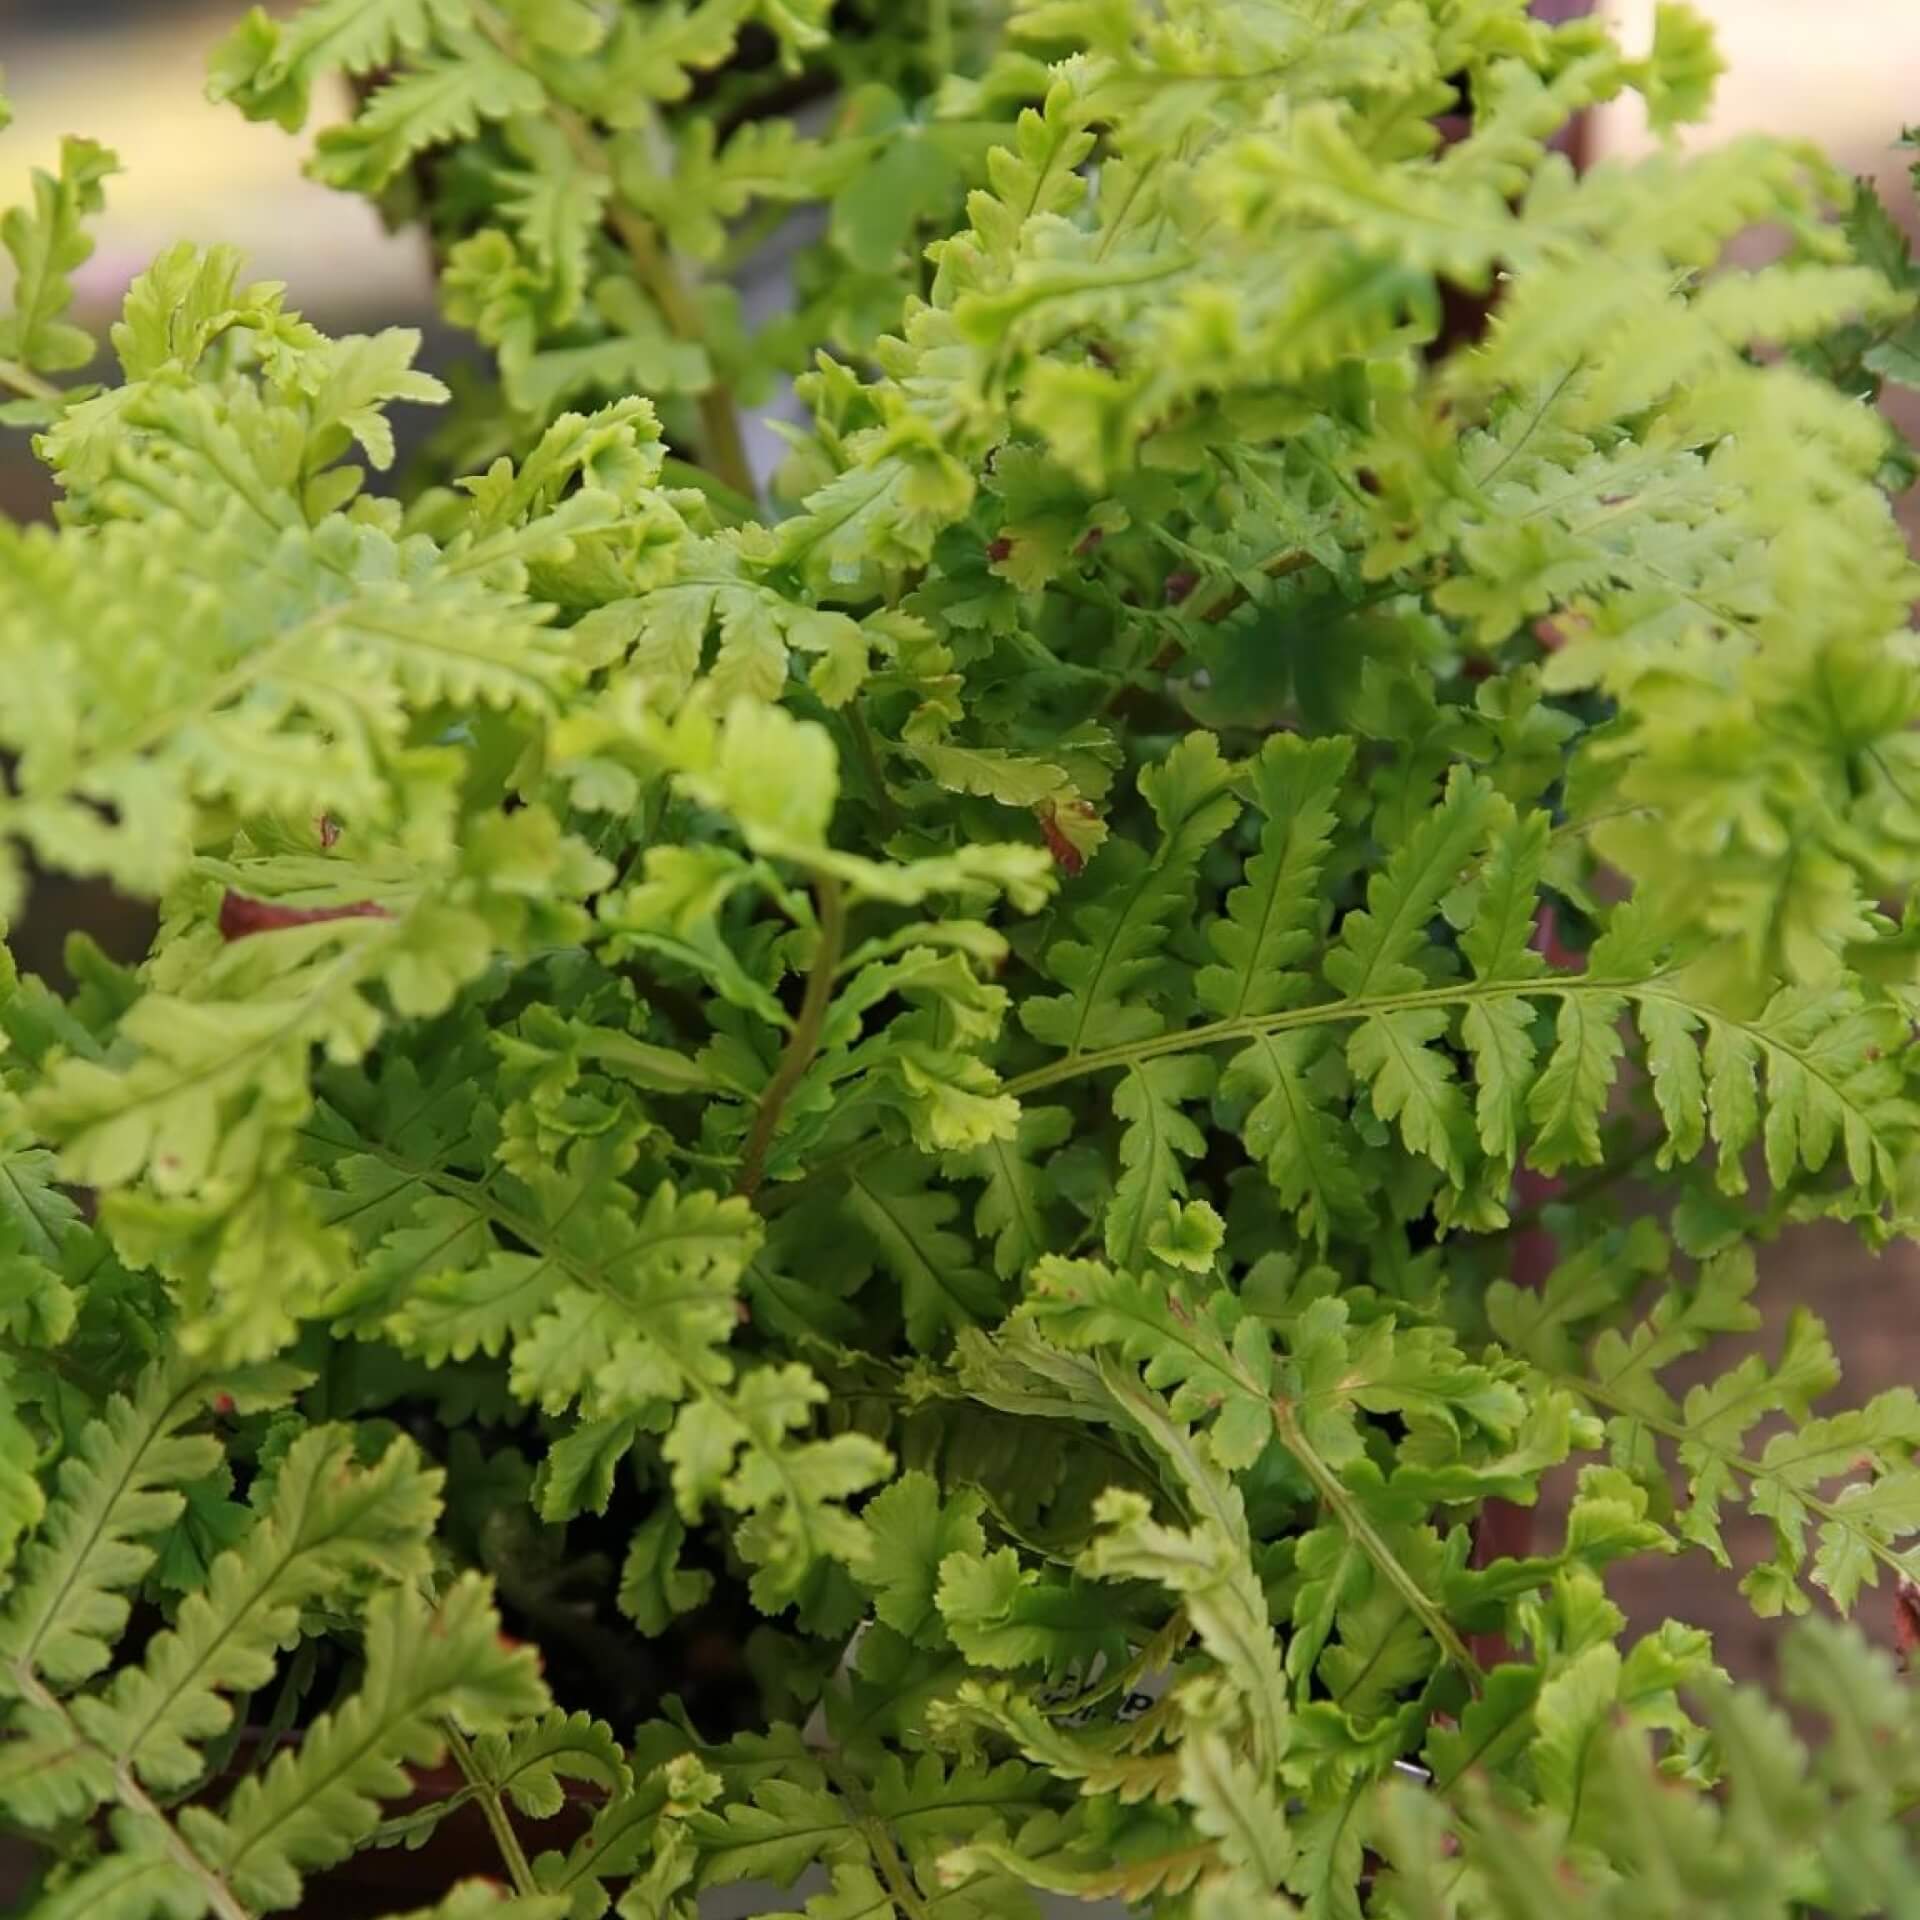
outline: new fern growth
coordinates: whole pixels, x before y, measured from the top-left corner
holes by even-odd
[[[1649,51],[1504,0],[826,5],[793,0],[320,0],[245,20],[212,55],[213,94],[315,139],[311,171],[423,233],[444,308],[489,354],[453,399],[404,330],[328,340],[224,249],[172,248],[135,280],[103,346],[72,303],[114,157],[73,139],[0,229],[15,268],[0,378],[60,491],[52,528],[0,527],[0,913],[18,921],[44,872],[97,877],[159,911],[137,966],[73,941],[64,993],[0,961],[0,1814],[34,1849],[31,1920],[221,1920],[332,1907],[349,1856],[466,1832],[492,1847],[422,1920],[686,1920],[733,1882],[811,1920],[1002,1920],[1064,1895],[1180,1920],[1882,1913],[1910,1906],[1920,1712],[1856,1631],[1809,1620],[1783,1640],[1784,1693],[1825,1731],[1807,1752],[1684,1619],[1629,1637],[1608,1569],[1670,1555],[1679,1593],[1765,1523],[1737,1577],[1760,1614],[1905,1607],[1920,1570],[1920,1400],[1903,1388],[1851,1408],[1810,1305],[1760,1346],[1756,1254],[1818,1220],[1882,1245],[1919,1225],[1920,669],[1907,629],[1917,576],[1888,505],[1914,467],[1871,401],[1920,371],[1920,274],[1888,213],[1803,145],[1759,139],[1575,172],[1550,144],[1570,115],[1635,90],[1660,134],[1703,111],[1718,64],[1701,24],[1663,4]],[[763,489],[740,418],[786,374],[809,415]],[[735,285],[765,247],[785,250],[788,306],[750,330]],[[1561,1517],[1508,1557],[1482,1515],[1548,1494]],[[446,428],[397,474],[394,408],[450,404]],[[1757,271],[1720,256],[1756,220],[1786,237]],[[1489,298],[1486,326],[1445,345],[1447,293]]]

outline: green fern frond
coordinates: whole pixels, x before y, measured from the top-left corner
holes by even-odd
[[[1048,1195],[1037,1156],[1063,1144],[1071,1132],[1071,1115],[1064,1107],[1022,1107],[1013,1138],[996,1138],[966,1153],[950,1156],[943,1164],[948,1177],[971,1176],[984,1181],[973,1215],[977,1235],[992,1242],[994,1271],[1003,1281],[1024,1273],[1050,1246]]]
[[[32,633],[40,698],[12,713],[6,742],[21,754],[13,793],[0,811],[0,829],[47,860],[106,874],[133,893],[159,892],[183,872],[198,821],[219,804],[378,823],[424,798],[432,762],[403,750],[410,717],[452,699],[538,716],[577,675],[545,612],[430,565],[427,551],[332,513],[306,528],[295,469],[244,501],[202,489],[216,467],[253,458],[229,442],[225,412],[204,387],[120,412],[113,429],[150,428],[136,439],[153,487],[113,496],[135,510],[76,538],[7,531],[8,586],[0,601],[11,634]],[[370,417],[329,370],[320,376],[363,437]],[[171,526],[173,564],[156,569],[153,540]],[[319,420],[304,403],[279,418],[305,432]],[[152,644],[153,633],[179,637],[178,646]]]
[[[173,1626],[158,1636],[139,1663],[121,1667],[103,1691],[73,1697],[61,1715],[35,1712],[8,1747],[3,1777],[11,1782],[10,1803],[22,1818],[69,1817],[115,1795],[115,1769],[126,1769],[153,1793],[174,1793],[200,1779],[206,1766],[202,1743],[225,1734],[233,1715],[228,1696],[246,1696],[272,1678],[279,1654],[300,1637],[303,1610],[342,1598],[360,1578],[399,1580],[420,1577],[427,1569],[426,1543],[438,1513],[437,1476],[423,1473],[410,1445],[398,1441],[379,1465],[363,1473],[352,1467],[343,1430],[319,1428],[296,1440],[276,1476],[273,1503],[240,1544],[213,1562],[205,1587],[188,1595]]]
[[[1486,786],[1459,772],[1450,781],[1440,805],[1424,818],[1404,846],[1393,851],[1382,870],[1368,884],[1366,906],[1347,915],[1324,966],[1329,983],[1350,999],[1409,993],[1427,985],[1427,975],[1414,962],[1427,945],[1428,929],[1449,894],[1465,876],[1468,861],[1483,842],[1493,799]]]
[[[791,1435],[809,1424],[828,1391],[803,1368],[793,1365],[745,1371],[730,1396],[708,1395],[682,1413],[664,1447],[682,1514],[693,1516],[711,1499],[747,1516],[735,1533],[740,1553],[755,1569],[749,1590],[762,1612],[775,1612],[794,1601],[825,1562],[859,1565],[870,1551],[866,1528],[841,1504],[885,1477],[892,1463],[888,1451],[866,1435],[851,1432],[798,1442]]]
[[[1158,854],[1149,856],[1129,842],[1113,841],[1090,866],[1082,888],[1087,904],[1069,908],[1078,937],[1059,940],[1046,953],[1046,971],[1068,989],[1064,994],[1024,1002],[1021,1018],[1035,1037],[1070,1054],[1146,1037],[1166,1024],[1142,991],[1154,976],[1175,915],[1190,899],[1200,855],[1230,825],[1240,808],[1228,789],[1232,773],[1209,736],[1199,735],[1186,742],[1157,778],[1142,783],[1164,838]]]
[[[1221,959],[1196,975],[1195,992],[1200,1005],[1219,1018],[1239,1019],[1277,1012],[1307,996],[1310,981],[1295,964],[1312,950],[1321,919],[1319,884],[1338,819],[1337,802],[1352,759],[1352,743],[1338,738],[1311,740],[1285,734],[1270,738],[1248,769],[1250,798],[1263,819],[1260,852],[1246,863],[1244,883],[1227,894],[1225,917],[1209,925],[1208,938]]]
[[[410,1785],[407,1767],[434,1765],[445,1751],[447,1719],[472,1732],[491,1732],[542,1712],[547,1701],[530,1651],[504,1648],[485,1582],[469,1574],[452,1585],[437,1605],[410,1588],[383,1589],[367,1606],[365,1674],[350,1700],[311,1726],[298,1750],[283,1753],[241,1785],[219,1813],[191,1805],[178,1814],[178,1828],[194,1850],[249,1906],[285,1907],[298,1900],[301,1874],[342,1859],[377,1825],[379,1801],[401,1796]]]
[[[144,1374],[131,1399],[116,1396],[57,1471],[57,1488],[38,1538],[24,1552],[0,1622],[0,1685],[18,1699],[41,1680],[58,1689],[70,1689],[105,1668],[128,1618],[127,1590],[143,1577],[155,1557],[149,1540],[180,1512],[183,1486],[205,1477],[219,1461],[219,1443],[210,1435],[183,1431],[216,1402],[239,1412],[284,1400],[301,1381],[298,1372],[277,1364],[224,1373],[184,1357],[157,1365]]]
[[[607,1725],[582,1711],[567,1713],[557,1709],[508,1735],[487,1733],[473,1743],[473,1765],[478,1778],[494,1792],[506,1795],[522,1814],[535,1819],[551,1818],[560,1811],[565,1799],[564,1779],[586,1782],[615,1795],[630,1790],[631,1782],[621,1750]]]
[[[253,1690],[271,1674],[274,1656],[297,1634],[301,1609],[345,1588],[357,1575],[398,1582],[425,1576],[425,1543],[438,1512],[437,1476],[423,1472],[411,1447],[398,1441],[378,1465],[362,1474],[351,1469],[345,1434],[322,1427],[296,1439],[275,1475],[273,1502],[241,1546],[215,1563],[205,1590],[189,1595],[173,1628],[157,1640],[139,1667],[121,1670],[101,1696],[73,1702],[74,1721],[96,1748],[119,1755],[152,1790],[173,1791],[197,1778],[203,1761],[193,1742],[224,1730],[228,1710],[212,1696]]]
[[[1264,1598],[1245,1556],[1245,1544],[1207,1524],[1186,1533],[1153,1522],[1146,1501],[1114,1490],[1102,1498],[1095,1512],[1101,1529],[1084,1559],[1087,1571],[1102,1579],[1149,1579],[1180,1595],[1196,1632],[1240,1697],[1238,1713],[1248,1727],[1259,1764],[1271,1769],[1285,1751],[1291,1736],[1286,1688]]]
[[[1365,1218],[1368,1206],[1365,1183],[1330,1105],[1340,1090],[1328,1081],[1329,1049],[1323,1037],[1308,1032],[1259,1035],[1228,1061],[1221,1078],[1221,1094],[1246,1105],[1242,1129],[1247,1148],[1258,1159],[1282,1205],[1296,1214],[1302,1227],[1324,1243],[1332,1231]]]
[[[1222,174],[1231,184],[1233,214],[1244,225],[1272,218],[1333,226],[1360,246],[1472,287],[1484,284],[1491,265],[1525,247],[1528,237],[1492,188],[1469,180],[1395,178],[1383,189],[1380,170],[1332,103],[1323,101],[1297,115],[1284,136],[1256,137],[1222,156]]]
[[[425,47],[436,30],[463,28],[472,16],[467,0],[316,0],[284,26],[257,9],[218,48],[211,59],[211,88],[216,98],[232,99],[251,117],[276,119],[291,132],[304,124],[313,85],[329,73],[364,74]]]
[[[1124,1663],[1129,1653],[1128,1622],[1109,1596],[1085,1579],[1063,1577],[1026,1567],[1012,1548],[985,1553],[957,1550],[942,1560],[936,1597],[943,1632],[973,1666],[1004,1670],[1034,1668],[1056,1682],[1100,1663],[1110,1667]]]
[[[546,96],[536,80],[477,36],[449,37],[445,59],[427,60],[378,89],[351,124],[322,132],[311,165],[317,179],[342,190],[379,192],[419,153],[449,140],[476,135],[483,124],[541,111]]]
[[[1318,965],[1337,996],[1172,1029],[1154,1006],[1126,1000],[1117,1018],[1128,1038],[1016,1077],[1006,1091],[1021,1098],[1087,1072],[1121,1072],[1155,1209],[1182,1193],[1171,1151],[1179,1105],[1126,1092],[1142,1075],[1165,1074],[1181,1057],[1233,1043],[1220,1088],[1242,1110],[1246,1142],[1270,1167],[1276,1190],[1315,1235],[1360,1217],[1369,1144],[1364,1128],[1341,1121],[1350,1086],[1331,1053],[1338,1030],[1346,1028],[1345,1062],[1374,1115],[1397,1124],[1408,1151],[1432,1161],[1469,1210],[1482,1154],[1498,1180],[1521,1154],[1544,1171],[1601,1158],[1601,1127],[1624,1049],[1621,1019],[1631,1009],[1646,1049],[1671,1161],[1693,1158],[1711,1138],[1727,1191],[1744,1191],[1743,1153],[1765,1134],[1771,1181],[1785,1192],[1844,1161],[1863,1218],[1896,1207],[1897,1167],[1913,1119],[1900,1014],[1854,986],[1782,988],[1756,1013],[1720,1001],[1716,957],[1697,948],[1677,954],[1660,939],[1656,915],[1622,907],[1579,972],[1553,972],[1528,948],[1548,843],[1544,821],[1512,818],[1488,788],[1457,772],[1443,798],[1368,884],[1367,905],[1345,915]],[[1152,978],[1164,928],[1154,922],[1130,978]],[[1475,977],[1464,980],[1436,931],[1446,915]],[[1556,1011],[1557,1039],[1543,1057],[1534,1033],[1540,1010]],[[1456,1035],[1474,1069],[1461,1081]],[[1052,1021],[1065,997],[1038,1002]],[[1765,1112],[1756,1083],[1764,1064]],[[1129,937],[1116,927],[1113,954]]]
[[[158,1823],[119,1813],[111,1824],[112,1850],[46,1898],[36,1898],[36,1908],[57,1916],[57,1920],[112,1920],[197,1920],[208,1911],[208,1892],[197,1876],[174,1856]]]
[[[896,1154],[871,1161],[849,1175],[846,1206],[849,1217],[870,1241],[876,1255],[898,1286],[908,1338],[921,1351],[935,1351],[951,1334],[995,1319],[1003,1303],[1001,1291],[991,1276],[972,1263],[970,1243],[950,1229],[961,1210],[956,1198],[927,1186],[928,1166],[912,1154]]]
[[[636,100],[670,105],[687,97],[700,75],[721,67],[732,52],[751,7],[743,0],[670,0],[666,6],[648,15],[621,14],[614,22],[602,60],[587,81],[594,89],[581,104],[610,127],[623,128],[637,122]]]
[[[0,217],[0,240],[11,257],[15,276],[7,311],[0,315],[0,361],[10,363],[0,382],[16,389],[49,420],[58,394],[36,377],[85,367],[97,350],[92,336],[65,318],[74,297],[69,275],[90,257],[94,245],[84,223],[104,206],[102,182],[119,170],[113,153],[89,140],[70,137],[62,142],[58,175],[34,170],[32,208],[14,207]]]
[[[356,1318],[428,1359],[509,1353],[515,1392],[558,1413],[577,1404],[617,1441],[673,1416],[665,1451],[681,1512],[690,1523],[713,1501],[744,1517],[737,1544],[759,1568],[755,1591],[770,1612],[792,1602],[823,1559],[858,1560],[866,1534],[840,1503],[882,1477],[888,1455],[862,1435],[799,1440],[824,1392],[803,1367],[741,1370],[726,1349],[741,1326],[739,1288],[762,1243],[756,1216],[744,1200],[659,1184],[641,1206],[617,1182],[629,1151],[616,1143],[579,1143],[563,1168],[477,1178],[456,1168],[466,1143],[458,1130],[436,1148],[454,1164],[419,1166],[420,1143],[353,1141],[341,1167],[379,1192],[385,1221]],[[446,1119],[462,1130],[467,1116],[450,1105]]]
[[[1608,1417],[1617,1454],[1664,1504],[1668,1496],[1662,1449],[1673,1446],[1692,1496],[1674,1520],[1679,1535],[1729,1565],[1720,1519],[1723,1502],[1735,1497],[1772,1524],[1775,1557],[1747,1570],[1742,1585],[1762,1612],[1805,1611],[1801,1580],[1811,1578],[1845,1608],[1887,1568],[1901,1568],[1900,1544],[1920,1528],[1915,1476],[1907,1462],[1920,1422],[1911,1393],[1896,1389],[1851,1412],[1814,1417],[1809,1410],[1838,1380],[1838,1366],[1818,1319],[1796,1312],[1774,1365],[1755,1353],[1677,1400],[1661,1379],[1663,1371],[1719,1334],[1757,1328],[1752,1258],[1734,1253],[1707,1265],[1691,1287],[1673,1286],[1628,1334],[1607,1328],[1593,1337],[1585,1367],[1577,1362],[1572,1330],[1609,1310],[1639,1274],[1604,1279],[1577,1259],[1555,1270],[1537,1307],[1502,1283],[1488,1299],[1493,1324],[1516,1349]],[[1792,1423],[1752,1451],[1745,1438],[1760,1422],[1783,1412]],[[1659,1260],[1656,1247],[1634,1263],[1640,1273]]]

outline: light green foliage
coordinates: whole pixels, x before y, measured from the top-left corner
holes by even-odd
[[[52,397],[32,376],[70,371],[86,365],[97,351],[92,337],[65,317],[74,295],[68,274],[87,260],[93,247],[83,221],[103,207],[102,181],[118,170],[115,155],[88,139],[63,140],[57,177],[36,169],[32,179],[33,206],[11,208],[0,221],[0,238],[13,262],[11,309],[0,321],[0,354],[13,363],[12,383],[22,388],[27,409]],[[29,417],[16,402],[7,415],[16,425]]]
[[[864,349],[912,285],[915,231],[951,217],[996,130],[992,116],[939,112],[932,95],[955,43],[928,44],[920,31],[830,35],[824,0],[674,0],[666,6],[595,7],[573,0],[321,0],[282,22],[257,9],[214,52],[210,90],[254,118],[303,127],[321,85],[343,74],[359,83],[351,117],[320,129],[309,167],[317,179],[458,227],[440,276],[446,311],[499,353],[499,388],[472,409],[476,434],[515,436],[563,404],[642,389],[695,398],[704,453],[729,487],[751,493],[730,389],[800,365],[811,340]],[[751,338],[725,282],[698,283],[698,269],[764,229],[764,216],[809,203],[831,210],[826,234],[797,278],[795,314]],[[738,52],[769,32],[800,92],[840,91],[846,108],[826,138],[803,137],[786,118],[769,117],[750,72],[729,71]],[[489,180],[486,217],[475,223],[467,177]]]
[[[9,216],[0,380],[60,491],[53,527],[0,527],[0,915],[44,872],[104,880],[159,915],[137,966],[73,942],[62,993],[0,961],[0,1811],[43,1848],[30,1920],[241,1920],[333,1898],[322,1877],[354,1852],[484,1826],[501,1857],[416,1920],[695,1920],[707,1891],[772,1879],[811,1920],[1032,1920],[1040,1893],[1120,1900],[1159,1920],[1457,1920],[1908,1911],[1920,1730],[1892,1673],[1849,1629],[1800,1621],[1782,1642],[1785,1694],[1829,1723],[1810,1754],[1681,1620],[1630,1636],[1606,1571],[1632,1555],[1730,1567],[1751,1517],[1771,1545],[1733,1570],[1761,1615],[1911,1598],[1920,1570],[1920,1402],[1903,1388],[1850,1408],[1811,1309],[1757,1342],[1756,1253],[1813,1221],[1880,1245],[1914,1233],[1920,850],[1912,568],[1888,504],[1916,463],[1867,402],[1919,373],[1920,272],[1888,211],[1802,146],[1760,138],[1573,171],[1549,144],[1569,115],[1636,90],[1661,136],[1705,110],[1719,59],[1695,16],[1662,3],[1644,49],[1505,0],[1011,0],[318,0],[243,18],[212,56],[212,93],[312,140],[311,171],[430,241],[442,307],[490,356],[454,397],[400,327],[331,341],[220,246],[163,252],[98,341],[73,293],[112,157],[73,139]],[[805,417],[768,489],[745,466],[738,415],[789,373]],[[1535,1504],[1552,1475],[1571,1497],[1515,1558],[1488,1553],[1487,1503]],[[786,305],[750,328],[738,281],[785,257]],[[1720,258],[1756,222],[1783,250],[1751,272]],[[1441,339],[1461,294],[1495,301],[1484,328]],[[400,421],[425,406],[445,427],[403,458]]]
[[[1,1630],[11,1717],[0,1755],[0,1801],[28,1829],[54,1827],[112,1803],[114,1848],[63,1886],[53,1910],[188,1913],[267,1911],[297,1901],[302,1871],[337,1860],[375,1825],[379,1802],[407,1790],[402,1762],[430,1763],[442,1752],[444,1715],[478,1732],[538,1710],[545,1696],[529,1653],[505,1650],[483,1581],[464,1575],[435,1603],[424,1597],[440,1483],[403,1439],[371,1468],[355,1467],[346,1428],[309,1428],[278,1463],[268,1504],[141,1656],[93,1687],[128,1619],[126,1593],[152,1565],[151,1536],[180,1510],[180,1488],[219,1456],[219,1440],[199,1428],[211,1406],[229,1416],[283,1401],[302,1381],[284,1366],[224,1374],[176,1362],[149,1369],[131,1402],[117,1398],[64,1465],[42,1529],[24,1550]],[[367,1668],[359,1692],[261,1777],[243,1784],[220,1812],[195,1804],[173,1820],[160,1797],[204,1782],[209,1768],[203,1744],[230,1726],[233,1700],[265,1684],[320,1604],[365,1616]]]

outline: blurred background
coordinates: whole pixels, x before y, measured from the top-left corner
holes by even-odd
[[[244,9],[242,0],[0,0],[0,66],[16,118],[0,135],[0,207],[26,197],[31,167],[51,162],[62,132],[93,134],[115,147],[127,171],[110,183],[96,254],[75,278],[91,311],[109,308],[154,251],[177,238],[237,243],[255,275],[288,282],[291,303],[331,332],[404,322],[426,328],[433,362],[463,350],[435,321],[421,243],[385,233],[367,204],[305,181],[302,142],[204,100],[205,51]],[[1757,128],[1815,138],[1849,171],[1877,175],[1896,214],[1920,232],[1906,162],[1892,147],[1903,125],[1920,122],[1920,0],[1692,0],[1716,24],[1729,66],[1711,123],[1689,131],[1690,145]],[[1776,1329],[1791,1298],[1812,1298],[1831,1324],[1856,1396],[1920,1380],[1920,1247],[1903,1246],[1875,1259],[1844,1235],[1804,1234],[1775,1250],[1767,1290]],[[1696,1554],[1678,1571],[1654,1562],[1626,1572],[1617,1589],[1622,1602],[1650,1624],[1675,1606],[1674,1579],[1698,1583],[1685,1602],[1689,1617],[1714,1627],[1724,1663],[1746,1675],[1766,1674],[1773,1629],[1755,1620],[1733,1587]],[[13,941],[25,965],[56,976],[65,931],[84,923],[111,949],[130,954],[144,942],[145,924],[110,902],[43,887]],[[47,495],[22,435],[0,433],[0,509],[21,518],[46,512]],[[1589,157],[1642,151],[1649,137],[1636,102],[1600,114],[1585,135]],[[1650,38],[1655,0],[1603,0],[1632,46]],[[1864,1602],[1864,1621],[1879,1638],[1891,1640],[1890,1597],[1883,1591]],[[1765,1554],[1757,1528],[1734,1548],[1743,1564]],[[1543,0],[1541,11],[1583,12],[1582,0]],[[1908,524],[1920,539],[1920,499],[1908,500]],[[1920,405],[1903,422],[1920,437]]]

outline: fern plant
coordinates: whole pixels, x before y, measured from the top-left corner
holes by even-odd
[[[75,138],[0,228],[15,269],[0,379],[60,492],[53,528],[0,527],[0,912],[19,921],[43,872],[99,877],[159,914],[136,966],[74,939],[64,988],[0,972],[0,1809],[35,1854],[32,1920],[194,1920],[333,1909],[340,1862],[480,1824],[494,1848],[428,1912],[444,1920],[685,1920],[732,1883],[815,1920],[1031,1915],[1061,1896],[1182,1920],[1908,1912],[1920,1718],[1884,1654],[1825,1618],[1786,1632],[1780,1683],[1811,1745],[1682,1618],[1629,1636],[1608,1569],[1669,1555],[1680,1594],[1744,1509],[1771,1543],[1737,1575],[1761,1615],[1909,1605],[1920,1524],[1920,1400],[1904,1388],[1852,1407],[1810,1306],[1757,1346],[1756,1252],[1822,1220],[1883,1246],[1917,1225],[1920,820],[1915,572],[1888,505],[1914,468],[1870,402],[1920,371],[1920,274],[1888,213],[1805,145],[1762,139],[1574,172],[1550,143],[1570,115],[1633,90],[1662,135],[1705,109],[1718,63],[1698,20],[1662,4],[1649,50],[1497,0],[1031,0],[829,9],[813,0],[322,0],[244,22],[211,56],[213,94],[293,129],[346,98],[309,164],[428,237],[444,307],[491,355],[453,399],[404,330],[329,340],[224,249],[173,248],[135,281],[103,347],[71,308],[114,156]],[[808,417],[763,491],[738,413],[788,372]],[[762,246],[792,246],[791,307],[749,330],[731,281]],[[395,477],[394,408],[452,402],[449,426]],[[1514,1555],[1485,1516],[1548,1496],[1559,1519]],[[1772,265],[1728,268],[1724,243],[1757,220],[1786,235]],[[1486,328],[1444,345],[1447,293],[1495,296]]]

